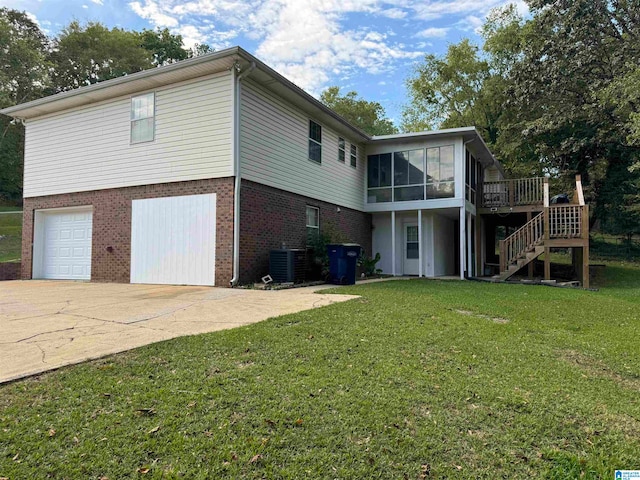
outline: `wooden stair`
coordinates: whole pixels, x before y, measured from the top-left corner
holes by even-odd
[[[540,256],[545,250],[544,245],[535,245],[530,251],[524,252],[522,256],[517,259],[515,263],[508,265],[506,270],[502,271],[498,275],[494,275],[492,278],[496,280],[504,281],[516,273],[525,266]]]
[[[545,179],[521,179],[496,182],[490,182],[484,187],[485,207],[491,207],[491,213],[499,213],[500,209],[508,208],[508,214],[519,208],[529,208],[526,212],[539,211],[541,212],[507,238],[500,241],[500,255],[499,274],[491,277],[492,281],[505,281],[544,253],[549,253],[552,248],[575,248],[573,264],[584,288],[589,288],[589,209],[584,200],[581,177],[576,174],[576,188],[571,203],[550,205],[549,190],[549,182]],[[551,281],[551,268],[550,255],[545,255],[544,270],[544,281]]]
[[[544,244],[545,235],[544,234],[545,212],[541,212],[515,232],[504,240],[500,241],[500,273],[492,278],[499,280],[506,280],[522,268],[537,258],[545,251]]]

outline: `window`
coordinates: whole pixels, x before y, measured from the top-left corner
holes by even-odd
[[[378,155],[370,155],[367,159],[368,165],[367,169],[368,185],[368,203],[392,202],[392,154],[388,153]]]
[[[406,225],[406,259],[419,259],[419,240],[418,225]]]
[[[411,201],[439,198],[454,197],[454,147],[450,145],[434,148],[402,151],[377,155],[371,155],[367,157],[367,173],[368,203]]]
[[[481,177],[481,165],[471,153],[467,150],[466,155],[466,162],[465,191],[466,191],[465,196],[466,200],[473,204],[476,204],[476,195],[478,183]]]
[[[346,153],[345,150],[345,142],[344,138],[340,137],[338,139],[338,160],[343,163],[345,162]]]
[[[352,144],[351,143],[350,152],[350,161],[351,167],[357,168],[357,146]]]
[[[310,120],[309,123],[309,138],[308,142],[309,152],[309,159],[317,163],[321,163],[322,151],[322,127],[314,121]]]
[[[306,218],[307,240],[307,245],[312,245],[319,236],[319,208],[310,206],[306,206]]]
[[[155,112],[155,95],[154,92],[137,96],[131,98],[131,116],[130,141],[132,144],[152,141],[154,140]]]
[[[426,199],[443,198],[449,198],[454,197],[454,146],[446,146],[427,149],[427,180]]]

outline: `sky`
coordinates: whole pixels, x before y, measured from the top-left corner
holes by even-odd
[[[174,34],[181,34],[187,47],[200,43],[208,44],[217,50],[239,45],[317,98],[327,86],[338,85],[343,93],[354,90],[366,100],[379,102],[384,107],[389,118],[399,124],[402,107],[407,101],[405,82],[425,54],[444,54],[448,45],[467,37],[479,44],[478,30],[490,9],[514,2],[522,13],[526,13],[526,4],[521,0],[185,0],[0,0],[0,6],[26,11],[49,36],[54,36],[73,19],[83,22],[98,21],[108,26],[136,30],[168,27]]]

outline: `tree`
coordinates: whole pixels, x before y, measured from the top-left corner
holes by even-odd
[[[38,98],[42,93],[48,82],[48,64],[46,60],[48,41],[37,25],[25,13],[0,7],[0,70],[0,108],[6,107]],[[0,114],[0,199],[19,202],[22,196],[22,161],[24,141],[24,127],[6,116]]]
[[[535,145],[537,154],[548,161],[561,177],[572,178],[575,173],[580,173],[587,187],[585,194],[595,206],[595,214],[606,226],[609,206],[625,204],[626,192],[617,187],[622,172],[630,173],[628,169],[638,160],[639,148],[628,141],[633,121],[634,102],[616,101],[612,96],[627,84],[623,78],[631,79],[640,59],[640,6],[639,2],[595,0],[529,0],[532,16],[527,26],[522,57],[512,71],[513,87],[509,93],[508,108],[513,108],[519,121],[517,127],[521,133],[522,143]]]
[[[176,62],[190,57],[190,51],[184,49],[182,36],[171,34],[168,28],[160,29],[153,30],[145,29],[139,34],[141,43],[141,47],[151,53],[153,57],[152,64],[160,66]]]
[[[515,176],[526,176],[541,175],[545,166],[531,149],[525,147],[518,139],[521,133],[508,129],[514,120],[513,109],[506,109],[505,104],[510,83],[510,73],[521,57],[525,23],[513,4],[502,8],[494,9],[488,16],[482,30],[484,44],[482,50],[465,38],[457,44],[451,44],[444,56],[427,55],[406,82],[410,101],[404,108],[402,127],[404,131],[417,131],[427,129],[475,126],[495,154],[503,163],[508,174]]]
[[[58,38],[54,40],[54,48],[51,57],[54,67],[52,78],[54,92],[65,91],[143,70],[152,67],[157,59],[165,54],[153,54],[142,47],[140,34],[117,28],[109,29],[100,23],[90,22],[83,27],[78,21],[72,21],[68,26],[64,28]]]
[[[397,133],[397,129],[389,119],[385,118],[385,112],[383,107],[377,102],[370,102],[363,99],[359,98],[357,92],[351,91],[341,97],[340,92],[340,87],[332,86],[323,91],[320,97],[320,101],[340,115],[350,123],[371,135],[383,135]]]
[[[216,50],[208,44],[202,43],[204,44],[195,44],[194,47],[188,50],[188,57],[191,58],[203,55],[214,52]]]

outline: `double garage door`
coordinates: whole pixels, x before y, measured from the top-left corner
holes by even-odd
[[[216,212],[215,213],[216,194],[207,194],[137,200],[132,200],[131,255],[131,283],[214,285]],[[36,211],[35,226],[33,278],[87,280],[91,279],[92,261],[93,212],[90,206],[70,209]]]

